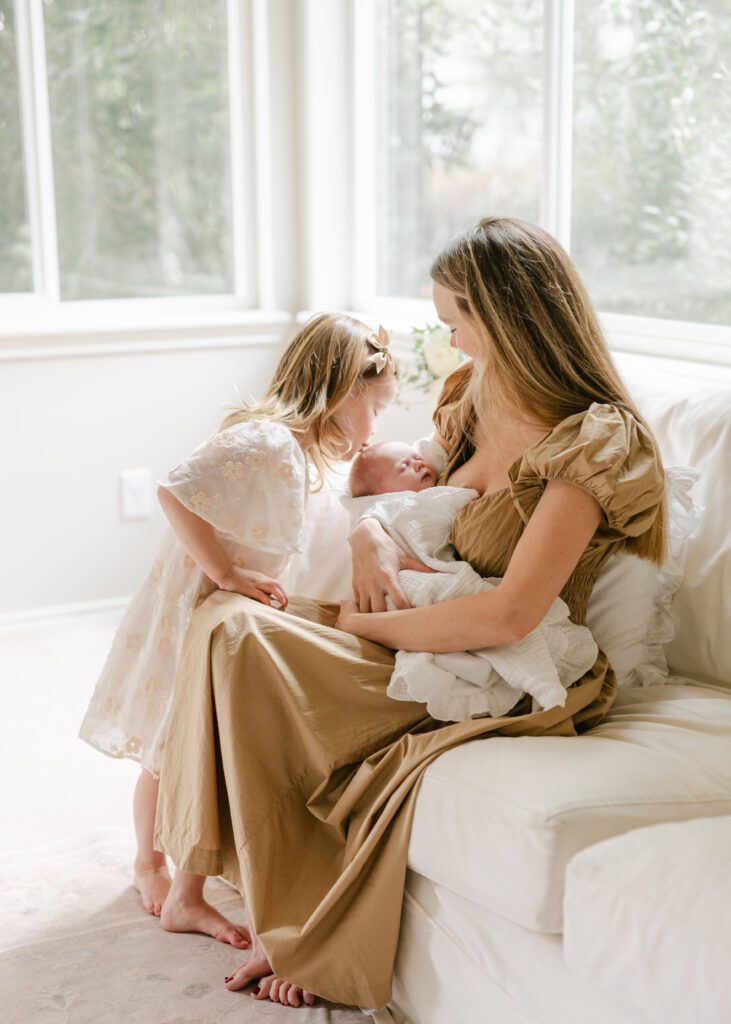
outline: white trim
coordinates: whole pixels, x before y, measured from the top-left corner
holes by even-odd
[[[34,287],[35,295],[56,302],[60,299],[54,180],[53,173],[50,116],[49,110],[42,0],[15,0],[16,32],[26,186],[27,207],[31,240]]]
[[[721,366],[731,366],[731,326],[713,325],[613,314],[600,314],[601,325],[613,348],[622,351],[641,353],[655,356]]]
[[[574,0],[544,0],[543,144],[543,171],[541,179],[540,219],[542,226],[559,240],[566,250],[570,252],[571,219],[573,84],[573,56]]]
[[[269,16],[267,0],[250,0],[252,48],[251,61],[254,86],[253,121],[253,145],[255,164],[255,190],[257,215],[256,232],[257,297],[259,305],[264,308],[273,308],[275,292],[273,253],[273,196],[271,186],[273,170],[270,131],[271,124],[270,91],[271,63],[269,57]]]
[[[112,318],[72,325],[51,325],[22,329],[0,339],[0,362],[98,355],[116,355],[133,353],[245,347],[260,345],[279,345],[293,318],[288,312],[236,311],[213,316],[209,314],[175,319],[116,322]]]
[[[7,298],[4,294],[0,299],[0,340],[7,337],[19,337],[25,334],[65,332],[83,330],[88,326],[92,330],[111,322],[120,325],[183,321],[204,317],[216,318],[220,313],[237,313],[244,315],[250,311],[257,315],[258,311],[242,305],[241,300],[233,295],[188,295],[171,298],[102,299],[59,302],[46,301],[31,295]]]
[[[257,301],[253,263],[253,240],[255,236],[254,179],[254,158],[250,141],[253,137],[253,94],[251,22],[250,0],[227,0],[227,30],[229,73],[229,117],[231,161],[232,219],[235,295],[242,304],[252,306]]]
[[[46,624],[49,620],[75,615],[107,612],[124,609],[131,600],[131,596],[95,600],[61,605],[36,608],[7,613],[0,613],[0,633],[13,632],[17,630],[33,628],[42,623]]]
[[[374,32],[375,33],[376,1],[350,0],[352,13],[350,46],[352,54],[352,118],[355,129],[352,136],[354,199],[354,212],[352,257],[349,302],[355,306],[380,307],[380,303],[374,301],[376,289],[377,186],[376,165],[379,151],[376,144],[377,126],[375,103],[376,89]]]
[[[301,169],[304,186],[301,195],[304,236],[301,298],[306,304],[324,310],[340,308],[350,300],[350,270],[353,224],[353,159],[351,90],[353,86],[348,43],[351,33],[351,7],[340,0],[300,0],[301,33],[300,44],[303,66],[300,115],[303,128]]]
[[[173,341],[160,340],[132,342],[114,342],[76,345],[70,344],[61,344],[51,347],[31,347],[0,349],[0,362],[18,362],[67,358],[83,358],[97,356],[115,356],[137,354],[167,353],[181,351],[204,351],[271,346],[278,346],[281,341],[281,335],[268,335],[238,336],[229,338],[205,334],[197,339],[177,339]]]

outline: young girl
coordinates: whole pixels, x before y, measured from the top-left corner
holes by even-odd
[[[349,316],[321,314],[312,318],[296,335],[281,358],[269,387],[261,402],[241,406],[225,418],[219,430],[159,482],[158,496],[170,524],[149,574],[126,610],[81,726],[79,737],[106,754],[135,760],[143,766],[134,795],[134,819],[138,846],[133,879],[146,911],[159,917],[169,931],[202,931],[242,949],[249,944],[249,931],[228,921],[203,900],[203,878],[183,871],[166,903],[171,883],[164,854],[152,848],[160,765],[176,671],[189,618],[195,605],[218,587],[285,610],[289,599],[279,580],[303,542],[304,512],[311,465],[318,479],[332,459],[349,460],[366,446],[375,429],[375,417],[396,395],[397,370],[383,327],[376,333]]]

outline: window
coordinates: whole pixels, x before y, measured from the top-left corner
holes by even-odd
[[[2,73],[0,100],[3,140],[0,158],[9,201],[1,206],[3,249],[0,258],[0,287],[4,291],[33,291],[31,260],[53,266],[49,281],[35,280],[35,292],[53,300],[169,298],[233,293],[234,279],[228,28],[226,0],[45,0],[40,18],[26,17],[29,61],[17,59],[20,33],[14,33],[13,2],[0,0]],[[38,136],[34,150],[22,150],[20,100],[30,108],[29,122]],[[38,180],[38,197],[27,183]],[[40,155],[49,154],[46,172]]]
[[[546,184],[546,130],[554,151],[567,155],[556,189],[564,231],[559,235],[572,255],[596,305],[603,312],[709,324],[731,324],[731,134],[728,130],[731,90],[731,10],[727,0],[606,0],[575,4],[575,19],[565,19],[555,44],[549,20],[574,6],[531,0],[515,6],[501,0],[378,0],[374,27],[376,195],[375,291],[378,296],[429,297],[428,261],[451,236],[486,214],[510,215],[536,221],[559,233],[540,197]],[[568,116],[560,116],[543,94],[553,74],[567,84]]]
[[[726,0],[686,0],[631,3],[624,0],[576,4],[573,150],[572,253],[596,304],[604,311],[715,324],[731,324],[731,134],[731,8]]]
[[[379,0],[375,41],[379,60],[376,75],[378,132],[377,167],[377,287],[380,295],[430,297],[429,260],[450,237],[479,219],[487,210],[537,220],[539,211],[542,129],[542,0],[529,0],[517,6],[506,0],[479,4],[466,0]]]

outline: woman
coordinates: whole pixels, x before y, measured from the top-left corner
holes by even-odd
[[[521,221],[489,217],[451,243],[433,263],[434,302],[456,345],[472,359],[447,379],[433,419],[450,459],[439,482],[475,487],[482,495],[459,513],[450,538],[461,556],[483,575],[504,577],[499,589],[425,608],[408,608],[396,580],[404,559],[374,520],[360,522],[352,536],[355,601],[336,606],[295,597],[284,613],[232,594],[214,593],[196,609],[189,633],[162,772],[155,844],[184,869],[227,877],[246,898],[254,944],[252,957],[225,982],[232,991],[260,978],[257,995],[296,1005],[316,994],[332,1000],[378,1009],[390,999],[411,821],[422,772],[442,751],[475,737],[498,735],[575,735],[597,724],[613,704],[617,681],[603,651],[587,674],[568,689],[565,707],[533,712],[527,696],[506,716],[446,724],[432,719],[418,703],[392,701],[386,694],[396,649],[455,651],[513,642],[535,628],[558,593],[568,603],[573,621],[583,623],[592,586],[607,557],[621,549],[661,563],[666,525],[663,469],[654,439],[616,373],[587,296],[566,253],[545,231]],[[384,611],[387,592],[399,610]]]

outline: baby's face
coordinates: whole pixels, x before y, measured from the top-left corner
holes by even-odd
[[[360,457],[369,460],[369,478],[372,482],[371,493],[376,494],[398,491],[420,491],[435,485],[437,475],[434,469],[409,445],[401,442],[386,442],[368,447]]]

